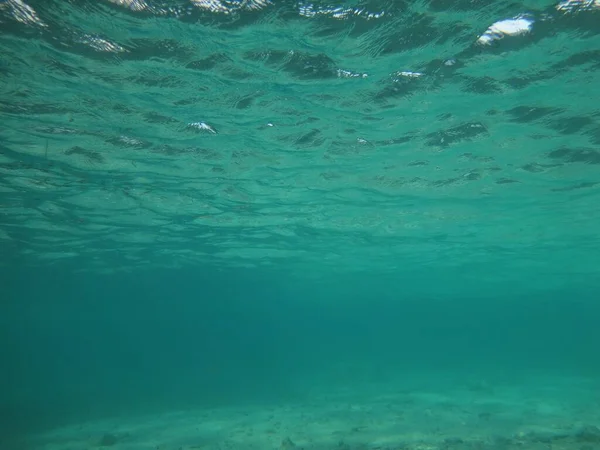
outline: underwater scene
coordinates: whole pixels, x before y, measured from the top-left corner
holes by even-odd
[[[0,0],[0,450],[600,450],[600,0]]]

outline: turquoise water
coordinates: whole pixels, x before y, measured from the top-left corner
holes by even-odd
[[[505,448],[600,448],[600,269],[600,3],[596,1],[352,1],[198,0],[1,0],[0,5],[0,358],[0,447],[9,449],[152,448],[304,448],[385,449],[414,448]],[[223,425],[183,436],[180,421],[208,411]],[[159,423],[173,435],[158,435],[154,424],[142,433],[141,416],[190,412]],[[240,441],[220,435],[241,417],[255,425]],[[269,407],[280,420],[257,432]],[[404,425],[386,425],[404,414]]]

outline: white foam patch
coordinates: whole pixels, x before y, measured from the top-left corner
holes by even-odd
[[[507,36],[515,36],[527,34],[531,32],[534,21],[530,19],[522,17],[503,20],[496,22],[487,29],[485,33],[478,38],[477,43],[484,45],[488,45],[495,41],[503,38]]]
[[[563,12],[569,13],[578,11],[587,10],[600,9],[600,0],[566,0],[562,1],[556,5],[556,9]]]

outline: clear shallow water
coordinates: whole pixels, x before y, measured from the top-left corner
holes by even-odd
[[[0,237],[3,291],[1,356],[9,369],[3,373],[2,414],[6,429],[25,434],[44,425],[76,422],[90,418],[195,405],[293,401],[317,390],[394,384],[439,374],[438,387],[449,370],[519,383],[521,371],[542,370],[576,377],[597,375],[598,310],[600,115],[600,9],[597,2],[379,2],[341,3],[185,1],[36,1],[0,0]]]

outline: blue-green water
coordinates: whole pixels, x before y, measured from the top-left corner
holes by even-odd
[[[0,0],[0,449],[65,450],[108,446],[120,449],[273,449],[530,448],[600,449],[600,84],[600,4],[596,1],[455,2],[429,1],[298,2],[257,0]],[[212,411],[222,427],[183,437],[176,422],[160,421],[171,437],[133,430],[139,418],[174,411]],[[239,441],[218,433],[236,427],[238,413],[255,430]],[[271,407],[278,418],[263,434],[257,431]],[[337,423],[324,431],[312,430],[336,416]],[[120,421],[118,425],[83,425],[103,420]],[[50,430],[63,437],[39,437]],[[350,413],[370,411],[359,420]]]

